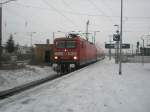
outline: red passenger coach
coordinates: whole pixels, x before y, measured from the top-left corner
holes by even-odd
[[[97,61],[97,50],[95,45],[84,39],[79,36],[80,35],[74,34],[69,34],[69,36],[68,37],[56,38],[54,41],[54,46],[55,44],[54,51],[54,59],[53,64],[54,70],[56,70],[62,72],[66,72],[71,70],[72,69],[76,69],[81,66]]]

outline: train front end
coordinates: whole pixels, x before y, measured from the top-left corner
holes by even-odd
[[[79,57],[77,56],[79,56],[78,51],[78,38],[56,38],[54,41],[54,46],[55,44],[54,51],[54,55],[53,59],[54,57],[53,61],[54,59],[53,67],[55,71],[60,72],[62,73],[71,71],[72,69],[76,69],[78,64]]]

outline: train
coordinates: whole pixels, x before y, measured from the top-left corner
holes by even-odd
[[[55,71],[63,73],[78,69],[79,68],[81,67],[97,61],[101,58],[104,58],[104,52],[103,54],[102,49],[97,49],[97,47],[91,42],[81,37],[80,35],[76,34],[68,34],[68,36],[67,37],[63,37],[55,38],[54,43],[54,49],[53,64],[53,68]]]

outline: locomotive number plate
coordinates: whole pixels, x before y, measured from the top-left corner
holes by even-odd
[[[63,52],[55,52],[54,55],[61,56],[63,56]]]
[[[74,56],[78,54],[75,52],[68,52],[69,57],[70,56]]]
[[[54,55],[59,56],[65,56],[63,55],[68,56],[66,55],[71,56],[76,56],[78,54],[75,52],[55,52]]]

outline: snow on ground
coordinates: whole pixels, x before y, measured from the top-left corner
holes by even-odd
[[[0,101],[0,112],[150,112],[150,64],[145,64],[144,66],[141,64],[135,64],[129,63],[123,64],[123,73],[120,77],[118,74],[118,65],[114,64],[114,61],[109,61],[106,59],[102,61],[94,64],[75,72],[65,76],[42,85],[33,89],[12,97],[6,100]]]
[[[12,88],[26,83],[31,82],[35,80],[43,78],[49,75],[50,75],[54,74],[53,69],[52,71],[51,67],[48,67],[44,66],[46,67],[31,66],[27,65],[26,67],[22,69],[10,70],[0,70],[0,91]]]

